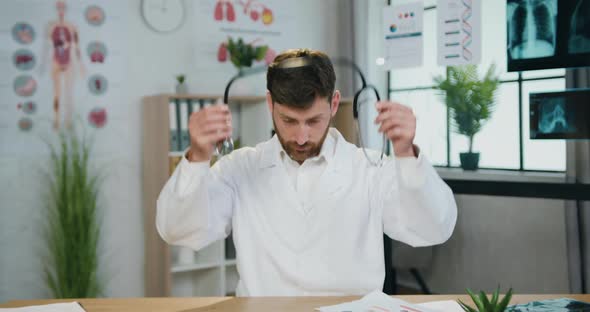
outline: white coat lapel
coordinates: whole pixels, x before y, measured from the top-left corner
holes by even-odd
[[[261,226],[266,227],[275,235],[272,239],[277,239],[281,241],[283,245],[295,252],[301,249],[302,243],[301,237],[303,233],[305,220],[305,216],[300,206],[298,197],[285,169],[281,161],[279,152],[278,139],[275,137],[261,146],[258,173],[264,195],[260,200],[260,207],[257,218],[261,221]]]
[[[352,163],[351,156],[352,150],[340,133],[334,129],[331,129],[330,135],[334,135],[335,147],[334,154],[327,167],[321,176],[316,187],[315,188],[316,190],[313,196],[312,203],[314,205],[314,209],[322,203],[329,202],[334,196],[338,196],[339,192],[343,190],[345,186],[351,183]]]

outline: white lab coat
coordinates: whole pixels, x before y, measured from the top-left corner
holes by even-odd
[[[451,236],[456,221],[457,209],[452,192],[422,154],[416,158],[389,158],[381,168],[371,166],[360,149],[346,141],[336,129],[330,129],[329,134],[336,141],[333,157],[315,184],[314,191],[307,203],[300,202],[279,155],[282,148],[276,136],[252,148],[242,148],[222,158],[211,168],[205,163],[189,163],[184,157],[164,187],[157,201],[157,230],[166,242],[198,250],[217,240],[224,239],[232,231],[237,254],[237,267],[240,277],[236,292],[238,296],[344,295],[361,295],[382,287],[384,279],[383,233],[394,239],[413,246],[425,246],[443,243]]]

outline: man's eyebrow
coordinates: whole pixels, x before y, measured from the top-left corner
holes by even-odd
[[[286,115],[283,113],[279,112],[279,114],[281,118],[290,119],[295,119],[291,117],[287,115]]]
[[[296,118],[294,118],[283,113],[279,112],[279,116],[284,119],[296,120]],[[318,119],[322,117],[323,117],[324,113],[320,113],[316,115],[306,119],[307,120],[311,120]]]
[[[312,117],[307,119],[308,120],[318,119],[322,117],[323,117],[324,113],[320,113]]]

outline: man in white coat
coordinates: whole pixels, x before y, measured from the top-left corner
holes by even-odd
[[[331,61],[323,52],[305,49],[287,51],[277,56],[267,71],[267,101],[276,133],[273,138],[256,146],[239,149],[220,159],[210,169],[209,164],[216,143],[230,136],[232,132],[230,111],[226,105],[211,106],[191,114],[189,122],[191,146],[164,187],[157,201],[157,230],[166,242],[199,250],[215,241],[223,239],[232,232],[237,254],[237,267],[240,278],[236,291],[238,296],[361,295],[382,288],[385,274],[383,233],[394,239],[413,246],[425,246],[443,243],[451,236],[456,221],[457,209],[452,192],[413,143],[415,132],[415,117],[411,109],[398,103],[383,101],[377,103],[379,130],[392,141],[395,155],[387,158],[380,168],[371,164],[360,149],[344,140],[341,134],[329,125],[339,106],[340,94],[335,88],[335,74]]]

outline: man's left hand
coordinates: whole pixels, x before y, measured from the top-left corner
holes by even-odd
[[[385,101],[377,102],[376,107],[379,113],[375,120],[375,124],[380,124],[379,132],[384,134],[392,141],[395,155],[399,157],[416,157],[413,146],[413,142],[416,130],[416,118],[412,110],[408,107],[396,102]]]

